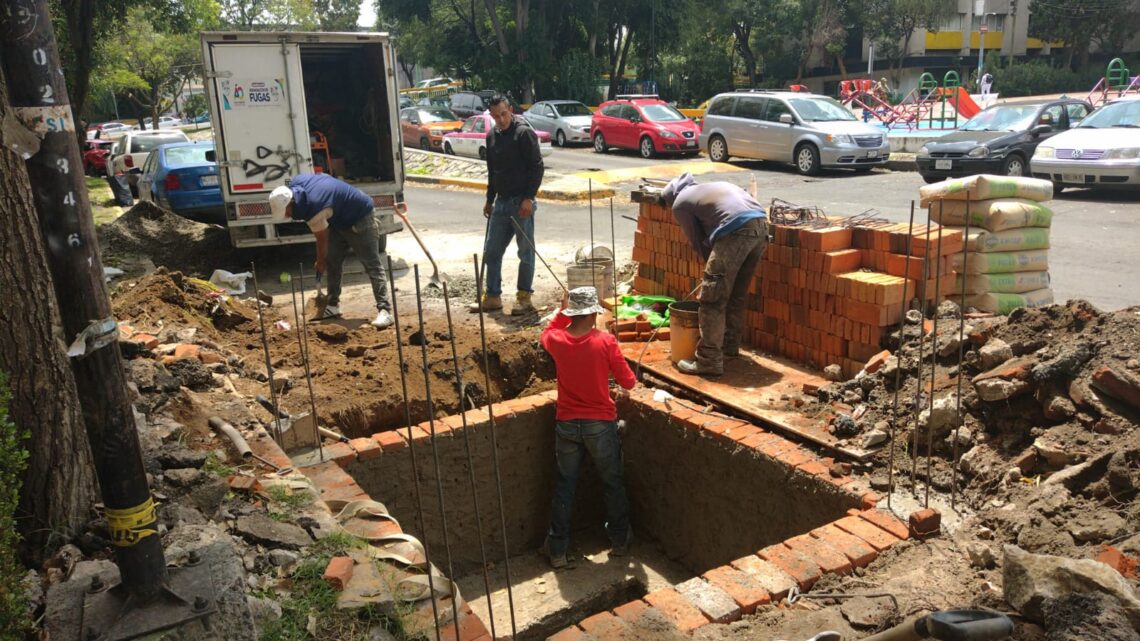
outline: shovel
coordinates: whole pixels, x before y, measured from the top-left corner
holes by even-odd
[[[322,277],[321,273],[317,272],[315,277],[316,285],[316,295],[307,301],[305,313],[306,317],[312,320],[321,320],[327,306],[328,298],[323,290],[321,281]]]
[[[400,217],[424,252],[433,267],[433,271],[429,281],[428,286],[434,287],[442,289],[443,284],[450,281],[448,276],[440,272],[436,263],[431,253],[408,218],[405,212],[407,208],[406,204],[402,203],[393,206],[394,212]]]
[[[935,612],[910,619],[895,627],[863,639],[863,641],[918,641],[929,638],[941,641],[996,641],[1007,638],[1013,632],[1013,623],[1005,614],[979,609],[960,609]],[[827,631],[816,635],[807,641],[841,641],[841,636],[838,632]]]

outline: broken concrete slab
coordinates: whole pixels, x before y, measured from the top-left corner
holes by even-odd
[[[1020,380],[1009,380],[1001,378],[988,378],[980,380],[975,379],[974,383],[975,389],[982,400],[992,402],[1007,400],[1029,391],[1031,387],[1030,383]]]
[[[742,613],[741,609],[727,592],[708,583],[700,577],[695,577],[675,586],[676,590],[687,599],[714,623],[727,623],[739,619]]]
[[[978,350],[982,369],[990,370],[1014,357],[1013,351],[1009,344],[998,338],[991,338],[985,345]]]
[[[840,611],[853,628],[862,629],[880,628],[895,616],[896,612],[890,600],[882,598],[875,599],[861,596],[841,602]]]
[[[275,521],[266,514],[259,512],[237,518],[234,528],[236,533],[245,539],[254,543],[293,549],[303,548],[312,543],[311,537],[301,528],[296,525],[289,523]]]
[[[1012,544],[1003,547],[1003,587],[1006,600],[1028,618],[1039,623],[1044,620],[1043,602],[1047,599],[1057,599],[1073,593],[1103,594],[1116,600],[1122,611],[1135,628],[1140,629],[1140,602],[1129,582],[1108,565],[1089,559],[1076,560],[1057,556],[1029,553]]]

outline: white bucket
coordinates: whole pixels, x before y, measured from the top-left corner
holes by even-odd
[[[612,258],[596,258],[577,261],[577,265],[567,266],[567,288],[571,290],[579,287],[590,286],[596,288],[599,299],[605,299],[613,296],[614,279]]]

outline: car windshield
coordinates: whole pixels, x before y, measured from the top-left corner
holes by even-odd
[[[641,109],[647,120],[657,122],[667,122],[682,121],[688,119],[674,108],[665,104],[652,104],[650,105],[641,105]]]
[[[1140,100],[1129,100],[1110,104],[1096,111],[1084,119],[1076,128],[1140,128]]]
[[[422,109],[419,111],[421,120],[424,123],[452,121],[460,120],[457,116],[448,109],[438,107],[429,109]]]
[[[802,120],[810,122],[841,121],[853,121],[857,118],[848,110],[836,101],[825,98],[793,98],[788,100],[792,107],[799,115]]]
[[[206,156],[207,152],[213,149],[213,145],[195,145],[191,146],[184,146],[169,148],[165,152],[165,157],[167,165],[184,165],[208,163]]]
[[[176,134],[169,135],[157,135],[137,136],[131,142],[131,152],[138,153],[149,152],[161,145],[166,144],[185,141],[186,137]]]
[[[558,114],[563,117],[578,116],[587,116],[591,115],[589,108],[583,104],[579,103],[560,103],[553,106]]]
[[[1035,120],[1040,107],[1036,105],[1026,105],[1024,106],[1000,106],[987,109],[974,117],[960,127],[961,131],[1022,131],[1027,129]]]

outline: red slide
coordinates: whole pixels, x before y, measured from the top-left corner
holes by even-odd
[[[956,95],[948,98],[960,115],[967,119],[971,118],[981,110],[980,106],[975,102],[963,87],[956,87]]]

